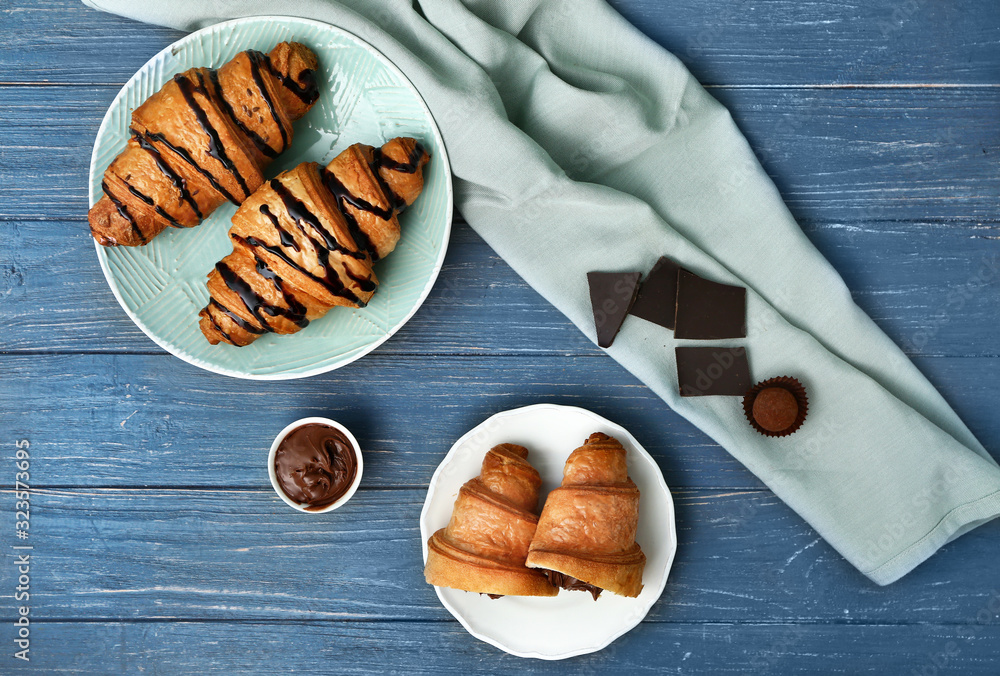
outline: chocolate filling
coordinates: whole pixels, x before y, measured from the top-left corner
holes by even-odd
[[[590,592],[596,602],[603,589],[596,586],[560,572],[551,570],[545,570],[545,573],[550,583],[554,586],[573,591],[586,591]]]

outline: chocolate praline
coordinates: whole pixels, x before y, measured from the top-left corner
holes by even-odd
[[[778,432],[788,429],[795,421],[799,410],[798,404],[793,394],[783,387],[776,386],[762,389],[753,400],[752,413],[754,420],[760,425],[769,431]]]
[[[743,403],[745,415],[752,426],[760,433],[766,436],[782,437],[794,433],[801,425],[805,418],[808,408],[808,401],[804,387],[798,380],[785,376],[770,379],[757,384],[744,396]]]

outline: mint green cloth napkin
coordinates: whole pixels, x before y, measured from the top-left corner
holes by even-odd
[[[850,562],[879,585],[896,581],[951,539],[1000,514],[1000,468],[928,381],[854,303],[841,278],[803,235],[727,111],[706,92],[677,59],[649,40],[600,0],[144,0],[84,0],[94,8],[187,31],[237,17],[286,14],[333,23],[372,43],[403,71],[423,95],[441,129],[453,167],[457,207],[474,229],[533,287],[595,340],[586,273],[592,270],[648,271],[661,254],[712,280],[747,286],[748,338],[720,344],[746,345],[755,381],[784,374],[799,378],[809,390],[809,416],[797,434],[778,439],[762,437],[746,423],[738,397],[679,397],[673,347],[714,343],[675,341],[670,331],[630,316],[608,353],[755,473]]]

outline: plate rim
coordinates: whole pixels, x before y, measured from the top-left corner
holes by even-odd
[[[260,22],[299,22],[323,30],[330,30],[358,43],[384,62],[416,96],[427,115],[431,131],[436,137],[440,151],[435,160],[444,164],[446,206],[444,215],[445,221],[440,250],[429,277],[417,300],[407,314],[381,337],[329,364],[293,373],[283,372],[259,374],[236,370],[210,363],[176,350],[156,335],[127,305],[111,272],[105,247],[94,239],[94,244],[100,266],[106,281],[119,305],[138,328],[157,345],[173,356],[189,364],[213,373],[246,380],[275,381],[301,379],[333,371],[364,357],[384,343],[408,322],[423,304],[433,288],[441,271],[448,250],[454,216],[454,188],[450,162],[443,136],[430,108],[413,83],[391,59],[364,39],[341,27],[327,22],[287,15],[259,15],[218,22],[187,34],[156,53],[129,78],[109,104],[96,134],[91,156],[87,185],[89,209],[94,206],[92,186],[97,168],[98,140],[108,132],[113,111],[143,72],[152,68],[158,60],[175,56],[178,49],[212,31],[227,30],[240,24]]]
[[[664,492],[669,509],[667,534],[670,540],[659,588],[641,614],[636,614],[636,620],[597,645],[556,653],[543,653],[536,651],[518,651],[506,646],[499,640],[475,630],[457,609],[452,606],[442,594],[440,586],[433,586],[441,603],[462,625],[472,636],[517,657],[555,661],[600,651],[641,623],[654,605],[662,596],[675,556],[677,547],[676,524],[676,513],[672,495],[656,460],[627,429],[587,409],[577,406],[541,402],[495,413],[468,430],[454,443],[436,469],[430,481],[420,516],[420,524],[422,558],[425,565],[428,553],[427,541],[430,536],[430,528],[426,522],[432,499],[438,486],[438,482],[446,466],[458,453],[459,448],[480,429],[498,418],[510,417],[536,410],[570,411],[582,414],[621,433],[637,452],[648,460],[654,469],[659,486]]]

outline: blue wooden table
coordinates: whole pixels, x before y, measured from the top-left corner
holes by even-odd
[[[4,488],[0,521],[0,672],[138,674],[578,672],[1000,674],[1000,522],[990,523],[957,540],[899,583],[879,589],[855,571],[758,480],[594,346],[522,281],[459,218],[437,287],[410,323],[376,352],[338,371],[303,381],[247,382],[203,372],[161,351],[128,320],[103,280],[86,227],[86,176],[97,125],[118,89],[145,61],[181,34],[90,11],[74,0],[30,0],[0,7],[0,480]],[[810,237],[843,274],[858,302],[910,354],[994,455],[1000,452],[1000,6],[993,0],[887,0],[871,3],[614,0],[621,13],[675,54],[728,106]],[[556,664],[516,659],[468,636],[423,582],[418,517],[429,478],[449,447],[464,431],[497,411],[540,401],[582,405],[627,427],[657,458],[677,501],[679,549],[668,587],[644,623],[599,653]],[[290,421],[307,415],[331,415],[355,430],[366,453],[365,482],[346,509],[306,519],[280,502],[268,484],[264,460],[273,435]],[[30,540],[15,539],[15,452],[30,442]],[[30,600],[17,602],[17,544],[30,544]],[[30,605],[30,664],[15,659],[18,609]]]

